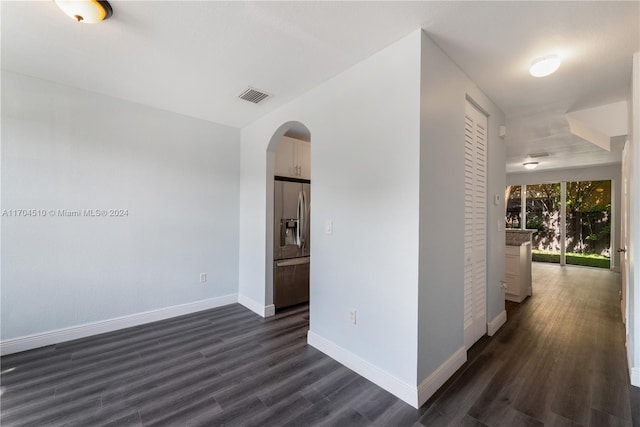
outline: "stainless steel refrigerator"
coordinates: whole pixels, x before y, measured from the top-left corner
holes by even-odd
[[[274,304],[277,309],[309,301],[310,234],[310,181],[295,178],[275,177],[274,187]]]

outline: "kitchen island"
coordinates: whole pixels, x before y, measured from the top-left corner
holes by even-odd
[[[528,296],[532,296],[531,255],[531,236],[538,230],[530,229],[506,229],[506,234],[505,241],[506,245],[505,254],[505,278],[506,284],[505,299],[511,301],[520,303]]]

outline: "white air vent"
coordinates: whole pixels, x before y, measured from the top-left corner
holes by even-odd
[[[271,96],[271,94],[249,87],[238,96],[241,99],[257,104],[267,98]]]
[[[537,153],[529,154],[529,157],[532,158],[537,158],[548,157],[549,155],[549,153],[547,152],[541,152]]]

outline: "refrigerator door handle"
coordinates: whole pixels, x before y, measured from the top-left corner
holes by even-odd
[[[310,263],[310,257],[299,257],[301,258],[296,258],[277,261],[275,262],[275,266],[278,267],[283,267],[301,265]]]
[[[280,247],[281,247],[285,246],[286,242],[286,221],[282,219],[280,221]]]
[[[299,248],[302,248],[303,243],[302,242],[301,229],[304,215],[302,211],[304,202],[304,198],[302,191],[298,193],[297,208],[297,216],[296,239],[296,243]]]
[[[306,193],[302,190],[303,207],[302,211],[303,215],[302,220],[303,218],[302,225],[302,247],[306,247],[307,244],[308,230],[309,213]]]

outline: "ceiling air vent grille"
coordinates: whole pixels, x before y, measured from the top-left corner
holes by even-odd
[[[532,158],[537,158],[548,157],[549,155],[549,153],[547,152],[541,152],[537,153],[529,154],[529,157]]]
[[[241,99],[257,104],[267,98],[271,96],[271,95],[265,92],[249,87],[238,96]]]

